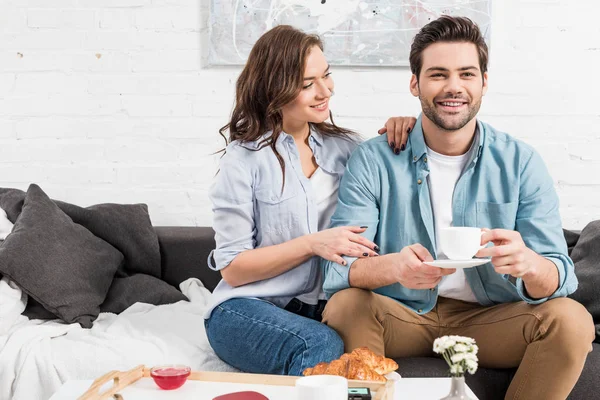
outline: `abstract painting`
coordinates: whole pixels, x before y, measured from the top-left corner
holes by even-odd
[[[209,61],[210,65],[238,65],[244,63],[254,43],[264,32],[277,25],[290,24],[307,32],[319,34],[324,42],[326,54],[330,63],[336,65],[379,66],[408,66],[408,56],[413,37],[423,25],[443,14],[468,17],[478,24],[489,44],[491,29],[491,0],[211,0],[209,23],[210,40]]]

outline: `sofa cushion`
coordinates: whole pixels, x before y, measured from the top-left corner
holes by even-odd
[[[93,321],[98,315],[117,269],[123,263],[123,256],[118,250],[83,227],[75,223],[36,185],[32,184],[27,191],[21,212],[16,221],[12,232],[0,246],[0,274],[5,274],[46,310],[68,323],[78,322],[82,327],[90,328]]]
[[[570,297],[585,306],[592,316],[596,327],[596,342],[600,341],[600,220],[589,223],[583,230],[578,239],[574,245],[570,255],[575,265],[575,273],[579,282],[578,288]]]

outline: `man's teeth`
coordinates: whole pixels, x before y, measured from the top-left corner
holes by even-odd
[[[441,104],[444,106],[457,107],[463,104],[464,103],[456,102],[442,102]]]

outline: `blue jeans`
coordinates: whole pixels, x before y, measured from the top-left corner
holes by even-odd
[[[245,372],[284,375],[301,375],[303,370],[320,362],[327,362],[339,358],[343,353],[344,347],[343,342],[335,331],[318,321],[295,313],[302,313],[320,320],[323,304],[316,306],[307,305],[294,300],[286,307],[288,311],[263,300],[246,298],[237,298],[225,301],[214,309],[210,318],[205,321],[206,332],[210,343],[217,355],[225,362]]]

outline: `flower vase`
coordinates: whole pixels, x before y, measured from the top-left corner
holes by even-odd
[[[460,377],[451,377],[451,389],[449,394],[441,400],[472,400],[466,393],[466,387],[464,375]]]

